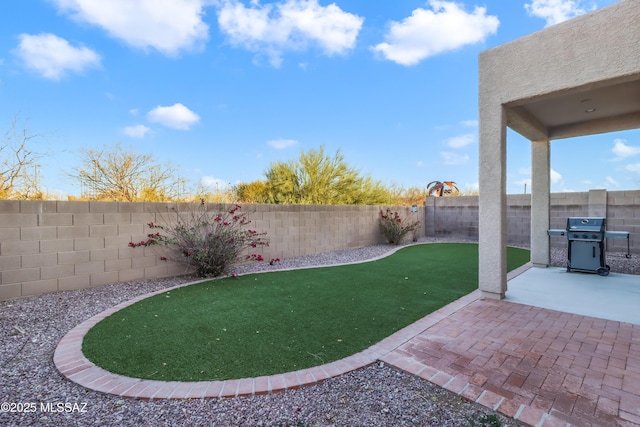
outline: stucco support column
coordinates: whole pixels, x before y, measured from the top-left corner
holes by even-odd
[[[550,145],[548,140],[531,141],[532,176],[531,191],[531,261],[534,266],[541,267],[548,267],[550,262],[550,241],[547,232],[550,226]]]
[[[506,237],[507,233],[506,198],[506,117],[504,109],[500,104],[484,104],[481,97],[480,114],[479,167],[479,288],[483,297],[498,299],[504,299],[507,285],[506,276]]]

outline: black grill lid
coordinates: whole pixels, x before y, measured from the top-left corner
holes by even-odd
[[[567,220],[567,231],[577,231],[600,232],[604,232],[605,228],[605,218],[597,217],[569,217]]]

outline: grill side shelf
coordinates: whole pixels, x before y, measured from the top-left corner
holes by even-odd
[[[605,231],[605,238],[620,239],[629,239],[630,233],[625,231]]]
[[[625,231],[605,231],[605,238],[618,239],[627,239],[627,252],[624,256],[628,259],[631,258],[630,247],[630,233]]]

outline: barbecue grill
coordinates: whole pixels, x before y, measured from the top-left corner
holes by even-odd
[[[556,229],[548,230],[548,236],[566,236],[568,241],[568,252],[567,272],[575,271],[596,273],[602,276],[608,276],[610,268],[606,263],[606,259],[605,238],[626,238],[628,246],[627,257],[630,258],[629,243],[629,232],[620,231],[614,232],[609,232],[605,230],[606,219],[597,217],[569,217],[567,220],[567,225],[565,230]]]

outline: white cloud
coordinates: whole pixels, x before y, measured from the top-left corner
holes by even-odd
[[[67,72],[74,72],[79,73],[90,67],[98,67],[100,64],[100,56],[92,50],[84,46],[76,47],[72,46],[68,41],[53,34],[46,33],[36,35],[22,34],[19,37],[20,43],[12,52],[17,56],[22,59],[27,68],[34,70],[46,78],[54,80],[58,80],[64,76]]]
[[[527,192],[531,192],[531,168],[518,168],[518,174],[523,176],[521,178],[513,182],[513,188],[524,188],[526,185]],[[553,186],[555,191],[572,191],[566,189],[560,173],[552,168],[549,171],[549,175],[550,185]]]
[[[389,30],[385,36],[386,41],[370,48],[376,53],[387,59],[406,66],[415,65],[424,59],[434,55],[484,41],[488,36],[497,32],[499,21],[497,17],[486,14],[486,8],[476,6],[472,13],[465,12],[461,4],[449,1],[429,0],[430,10],[420,8],[413,10],[412,15],[400,22],[392,21]]]
[[[518,174],[524,177],[518,180],[513,183],[516,187],[523,187],[525,184],[529,190],[532,184],[531,173],[531,168],[521,168],[518,170]],[[561,174],[555,170],[551,168],[550,171],[550,184],[552,185],[562,183],[563,178]]]
[[[220,190],[224,190],[229,188],[229,183],[221,179],[216,178],[212,176],[203,176],[200,180],[200,185],[205,188],[210,189]]]
[[[158,123],[166,127],[181,130],[188,130],[191,126],[199,121],[200,117],[195,113],[180,103],[177,103],[171,106],[158,106],[147,113],[147,119],[153,123]]]
[[[461,121],[460,124],[466,127],[475,127],[477,128],[479,124],[479,121],[477,120],[463,120],[465,121]]]
[[[252,0],[249,8],[237,0],[223,0],[218,11],[218,23],[221,31],[227,34],[232,44],[241,46],[251,51],[267,55],[272,66],[280,67],[283,53],[288,50],[305,50],[310,45],[317,45],[327,55],[344,54],[355,46],[357,37],[364,19],[352,14],[345,12],[334,3],[327,6],[320,6],[317,0],[288,0],[277,3],[262,5],[257,0]]]
[[[626,166],[626,169],[632,172],[640,173],[640,163],[636,163],[634,164],[630,164]]]
[[[527,191],[530,192],[532,179],[528,178],[524,178],[513,182],[516,188],[518,188],[518,187],[522,188],[526,188]]]
[[[69,14],[76,21],[95,25],[105,30],[110,36],[123,41],[130,46],[143,49],[152,48],[166,55],[174,56],[184,49],[196,49],[201,47],[208,38],[208,25],[202,21],[204,0],[110,0],[106,1],[86,0],[52,0],[58,7],[61,12]]]
[[[640,147],[632,146],[626,144],[627,141],[623,139],[614,139],[614,146],[611,151],[617,156],[614,160],[620,160],[640,154]]]
[[[447,145],[452,148],[461,148],[471,144],[475,142],[475,134],[466,134],[450,138],[447,141]]]
[[[585,4],[586,2],[582,0],[533,0],[529,3],[525,4],[525,8],[530,15],[546,20],[546,26],[554,25],[585,13],[590,10],[597,9],[595,3],[591,2],[591,6],[587,9]]]
[[[123,132],[129,137],[142,139],[151,129],[148,127],[144,125],[136,125],[132,126],[128,126],[124,128],[123,127]]]
[[[136,108],[134,108],[129,110],[129,114],[134,115],[132,116],[137,116],[139,112],[140,111]]]
[[[444,164],[449,165],[459,165],[467,163],[469,160],[469,156],[467,155],[460,155],[456,153],[452,152],[442,152],[440,153],[444,161]]]
[[[531,168],[527,168],[521,167],[523,168],[519,168],[518,173],[522,175],[530,176],[531,174]]]
[[[293,146],[297,145],[299,143],[295,140],[291,139],[285,139],[279,138],[281,139],[272,140],[268,141],[267,144],[272,147],[276,149],[284,149]]]
[[[522,167],[518,169],[518,173],[521,177],[520,179],[513,181],[512,187],[518,189],[523,188],[525,192],[530,192],[532,179],[531,178],[531,167]],[[518,192],[521,190],[517,190]]]
[[[605,176],[605,186],[608,187],[619,187],[619,183],[612,177],[611,176],[607,176],[606,178]]]

